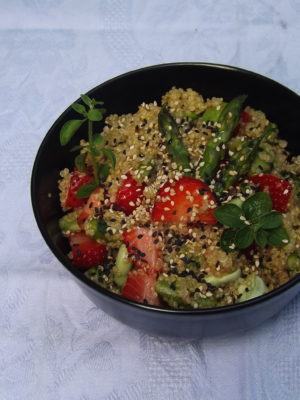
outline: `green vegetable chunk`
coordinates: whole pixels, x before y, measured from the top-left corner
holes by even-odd
[[[263,140],[270,136],[275,129],[275,125],[269,124],[264,131],[260,137],[242,142],[241,146],[241,150],[237,151],[230,157],[229,162],[221,171],[220,178],[219,176],[218,182],[215,186],[214,191],[218,197],[222,196],[223,192],[228,190],[240,177],[249,173],[249,170],[257,155],[259,151],[259,146]]]
[[[128,252],[126,247],[125,244],[122,244],[117,254],[115,267],[113,269],[113,276],[114,281],[117,285],[118,286],[122,288],[124,285],[127,279],[128,274],[132,266],[132,264],[128,256]]]
[[[77,212],[70,212],[59,219],[59,226],[62,232],[66,233],[67,232],[78,232],[81,230],[77,222],[78,214]]]
[[[288,256],[287,263],[288,269],[292,276],[294,276],[300,273],[300,254],[296,252],[294,252]]]
[[[215,174],[217,167],[219,163],[223,158],[225,153],[225,145],[229,140],[231,136],[233,131],[237,125],[239,120],[243,104],[248,96],[242,95],[235,98],[229,103],[225,106],[220,114],[217,122],[221,125],[216,136],[211,138],[208,142],[204,151],[203,160],[204,164],[200,168],[199,172],[201,177],[206,183],[210,183]]]
[[[234,281],[240,278],[241,274],[241,270],[239,269],[237,269],[237,270],[228,274],[221,276],[217,276],[209,275],[205,276],[204,280],[214,286],[220,286],[227,283]]]
[[[180,135],[179,129],[174,119],[171,115],[163,106],[158,115],[158,121],[159,129],[165,139],[166,143],[166,147],[169,154],[173,162],[177,163],[177,166],[182,168],[186,175],[190,175],[191,170],[189,154],[182,141]]]
[[[239,284],[238,288],[238,292],[241,296],[239,298],[238,302],[243,302],[262,295],[266,293],[268,291],[267,287],[264,282],[259,276],[253,274],[251,275],[250,275],[246,278]]]
[[[88,218],[84,223],[84,227],[85,233],[89,236],[94,239],[100,239],[104,240],[107,226],[107,224],[102,220],[94,218]]]

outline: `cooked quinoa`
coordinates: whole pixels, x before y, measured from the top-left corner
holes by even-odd
[[[133,245],[125,239],[126,233],[141,229],[147,229],[147,240],[151,239],[150,252],[155,245],[159,260],[159,267],[152,276],[151,297],[131,298],[148,303],[168,307],[194,309],[228,305],[248,299],[279,287],[299,273],[300,243],[300,178],[300,156],[291,157],[286,149],[287,143],[276,134],[271,139],[261,143],[258,152],[261,162],[269,168],[266,173],[275,175],[291,184],[287,209],[282,215],[282,224],[290,238],[280,247],[267,245],[263,248],[256,245],[246,249],[227,252],[220,244],[222,234],[227,227],[219,222],[203,223],[197,220],[199,212],[197,205],[190,207],[188,220],[166,221],[163,212],[159,220],[153,220],[153,209],[157,202],[172,204],[177,195],[173,188],[186,174],[202,182],[201,168],[204,164],[207,143],[217,137],[220,127],[219,122],[203,120],[203,113],[212,108],[219,110],[224,104],[224,98],[205,99],[201,94],[192,89],[183,89],[174,87],[156,101],[148,104],[142,103],[134,114],[118,115],[113,114],[106,117],[102,133],[104,147],[113,151],[116,159],[115,167],[110,169],[107,177],[101,184],[102,198],[88,219],[100,219],[105,225],[105,232],[101,238],[93,238],[97,243],[105,245],[107,253],[102,263],[87,269],[81,267],[84,273],[101,286],[111,291],[129,298],[125,289],[130,273],[141,274],[141,265],[134,262],[143,260],[143,251],[132,252]],[[263,112],[248,106],[243,108],[244,118],[240,118],[238,126],[230,140],[220,145],[219,151],[224,153],[213,178],[206,183],[213,200],[204,191],[203,198],[207,211],[213,213],[216,208],[237,200],[242,203],[258,191],[258,187],[249,181],[249,171],[219,197],[213,195],[216,186],[231,157],[249,140],[259,138],[271,122]],[[168,152],[168,144],[157,121],[163,106],[172,117],[178,126],[181,143],[188,153],[189,165],[186,169],[175,162]],[[59,189],[62,210],[77,217],[90,200],[86,198],[84,205],[73,209],[66,204],[70,181],[75,172],[66,168],[60,172]],[[129,173],[142,194],[134,201],[128,203],[133,210],[129,213],[116,206],[121,185],[130,188],[131,183],[127,183]],[[116,278],[118,265],[116,261],[120,248],[126,244],[125,252],[131,264],[121,285]],[[72,244],[70,237],[77,235],[79,231],[86,233],[85,228],[76,226],[75,232],[63,226],[62,231]],[[102,153],[95,158],[99,164],[107,162],[106,155]],[[254,295],[248,294],[256,284],[264,287]],[[81,153],[87,152],[88,142],[81,140]],[[85,160],[87,166],[92,167],[91,154]],[[144,273],[150,275],[146,259]],[[239,171],[231,170],[229,176],[238,175]],[[169,215],[171,206],[166,206],[164,211]],[[157,193],[165,187],[164,196]],[[287,260],[294,256],[294,263]],[[255,175],[263,175],[259,169]],[[74,257],[74,252],[70,252],[70,258]],[[190,194],[192,204],[194,197]]]

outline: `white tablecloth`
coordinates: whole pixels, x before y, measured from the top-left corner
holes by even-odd
[[[39,233],[32,213],[29,192],[31,168],[38,147],[47,130],[62,111],[82,93],[111,77],[142,66],[173,61],[202,61],[229,64],[253,70],[273,78],[300,93],[300,0],[255,0],[249,1],[229,0],[101,0],[10,0],[2,0],[0,14],[0,128],[1,134],[0,157],[0,252],[0,400],[7,400],[213,400],[225,399],[238,400],[295,400],[300,398],[300,300],[299,296],[281,313],[257,329],[250,332],[221,339],[183,340],[155,337],[122,325],[98,309],[85,297],[75,282],[50,252]]]

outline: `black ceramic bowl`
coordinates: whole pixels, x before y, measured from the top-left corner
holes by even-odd
[[[77,118],[70,106],[57,120],[49,130],[40,147],[33,168],[31,186],[32,204],[38,226],[46,242],[56,257],[81,286],[84,292],[95,304],[114,317],[123,322],[134,327],[158,334],[192,337],[213,336],[254,327],[279,311],[300,291],[300,275],[279,288],[262,296],[243,303],[217,308],[201,310],[173,310],[136,303],[109,292],[95,284],[73,267],[66,255],[69,250],[67,242],[61,235],[58,225],[58,220],[62,215],[59,203],[57,184],[60,170],[66,167],[73,167],[73,154],[69,152],[69,148],[78,142],[78,138],[67,148],[59,146],[59,132],[62,125],[68,119]],[[278,83],[255,73],[228,66],[200,63],[177,63],[148,67],[121,75],[102,84],[91,90],[88,95],[104,101],[109,114],[113,113],[122,114],[136,111],[139,104],[146,102],[159,101],[162,95],[173,86],[184,88],[193,88],[206,97],[217,96],[228,100],[240,94],[248,94],[247,104],[264,111],[269,119],[278,125],[281,137],[289,141],[289,150],[294,154],[300,154],[300,142],[296,134],[299,130],[298,114],[300,107],[300,97],[296,94]]]

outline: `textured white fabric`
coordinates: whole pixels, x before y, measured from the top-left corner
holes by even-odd
[[[223,339],[183,340],[154,337],[125,326],[98,310],[83,294],[75,282],[48,250],[36,226],[30,205],[29,188],[32,164],[39,145],[47,130],[64,109],[80,94],[109,78],[137,67],[171,61],[205,61],[235,65],[256,71],[275,79],[299,93],[300,89],[299,55],[300,51],[300,0],[255,0],[249,1],[229,0],[101,0],[12,0],[1,1],[0,22],[0,199],[1,203],[0,214],[0,400],[214,400],[224,399],[239,400],[295,400],[300,398],[300,300],[299,296],[277,316],[253,331]]]

